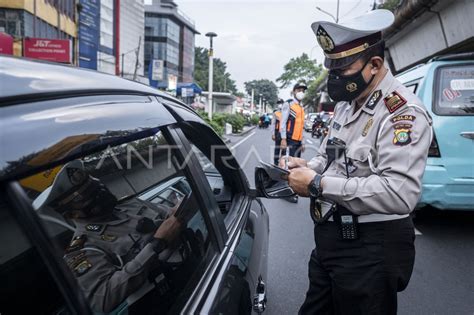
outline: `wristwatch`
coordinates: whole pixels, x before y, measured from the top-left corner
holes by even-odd
[[[315,198],[319,198],[322,194],[321,179],[322,181],[323,176],[319,174],[316,174],[313,179],[308,186],[308,189],[311,197]]]

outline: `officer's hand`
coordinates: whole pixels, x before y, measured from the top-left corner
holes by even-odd
[[[288,163],[288,169],[291,169],[301,167],[307,167],[307,161],[303,159],[295,157],[291,157],[290,155]],[[284,168],[285,168],[285,161],[286,157],[284,155],[282,158],[281,156],[279,163],[279,167]]]
[[[164,221],[162,223],[155,233],[154,236],[155,238],[162,239],[166,240],[169,243],[173,242],[179,235],[181,231],[182,224],[178,218],[172,214]]]
[[[292,188],[294,192],[303,197],[308,197],[309,193],[308,186],[313,179],[316,174],[316,172],[311,169],[305,167],[301,167],[290,170],[290,173],[288,177],[289,186]]]
[[[286,150],[287,148],[287,141],[286,139],[282,139],[280,144],[280,148],[283,150]]]
[[[275,141],[275,135],[272,135],[272,140]]]

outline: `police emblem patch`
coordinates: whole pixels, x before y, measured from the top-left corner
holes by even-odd
[[[86,258],[82,260],[74,267],[74,271],[76,275],[76,276],[80,276],[86,273],[92,266],[92,265]]]
[[[373,124],[373,120],[371,117],[367,122],[362,132],[362,136],[367,136],[368,132]]]
[[[87,231],[96,232],[100,232],[102,229],[103,225],[101,224],[87,224],[85,227]]]
[[[393,144],[396,145],[403,146],[408,144],[411,143],[411,130],[409,129],[395,129],[394,134],[395,132],[395,136],[393,140]]]
[[[399,92],[394,91],[384,98],[384,102],[386,106],[390,113],[392,113],[396,111],[396,110],[400,108],[408,102],[398,93]]]
[[[332,39],[324,29],[323,27],[319,26],[317,32],[317,40],[322,49],[327,52],[331,52],[334,48],[335,47],[334,42]]]
[[[353,92],[357,90],[357,88],[358,88],[356,83],[354,82],[349,82],[346,86],[346,90],[350,91],[348,92]]]
[[[366,106],[368,109],[373,110],[375,106],[376,106],[380,99],[382,95],[382,94],[381,90],[378,90],[374,92],[367,103]]]

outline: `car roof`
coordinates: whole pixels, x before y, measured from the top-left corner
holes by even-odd
[[[114,76],[72,67],[0,56],[0,123],[2,127],[0,137],[0,181],[25,177],[61,164],[66,161],[117,145],[156,134],[160,127],[183,121],[192,121],[205,124],[198,114],[185,104],[151,87]]]
[[[41,61],[34,61],[29,59],[6,56],[0,56],[0,102],[2,104],[9,103],[19,96],[23,96],[23,100],[27,96],[53,95],[60,92],[63,96],[66,93],[76,94],[106,91],[109,93],[116,92],[122,93],[127,92],[137,94],[150,94],[162,96],[166,96],[165,94],[147,85],[118,77],[114,75],[107,74],[87,69]]]

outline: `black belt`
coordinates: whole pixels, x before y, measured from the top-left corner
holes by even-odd
[[[326,223],[331,216],[335,219],[334,220],[340,227],[342,239],[347,240],[353,240],[358,238],[358,222],[357,215],[353,214],[351,211],[344,207],[335,203],[331,206],[328,212],[323,216],[322,213],[321,205],[315,198],[311,198],[310,203],[310,213],[311,217],[316,225],[320,225]]]

